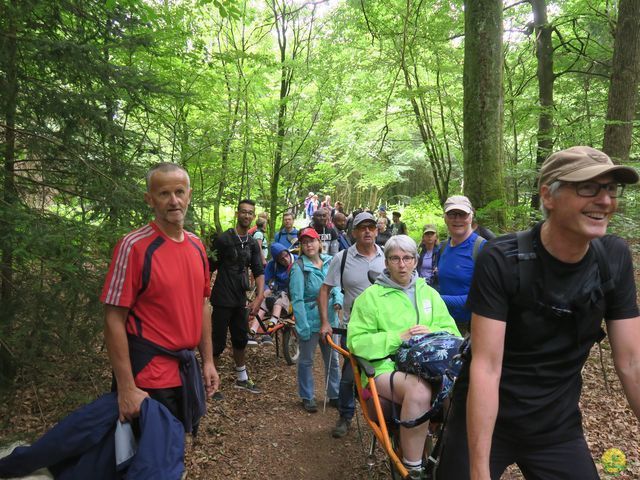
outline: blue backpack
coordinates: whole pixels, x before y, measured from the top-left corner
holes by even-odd
[[[440,411],[444,401],[449,394],[464,362],[464,354],[469,342],[448,332],[441,331],[433,333],[412,336],[408,341],[404,341],[398,349],[395,355],[395,363],[396,371],[391,374],[390,384],[393,391],[393,376],[399,372],[414,374],[424,379],[433,385],[442,385],[429,410],[417,419],[400,421],[393,410],[394,423],[410,428],[420,425],[428,420]]]

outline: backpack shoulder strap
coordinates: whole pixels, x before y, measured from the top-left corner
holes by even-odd
[[[340,267],[340,283],[341,291],[344,295],[344,284],[343,277],[349,248],[343,250],[344,253],[342,255]]]
[[[533,262],[537,257],[533,247],[533,230],[526,230],[516,232],[517,246],[518,272],[519,284],[516,296],[516,304],[529,303],[531,300],[531,288],[533,280],[535,263]]]
[[[291,275],[291,270],[295,264],[296,265],[300,268],[300,269],[303,274],[305,286],[306,286],[306,282],[308,277],[309,272],[305,271],[304,267],[304,263],[301,257],[299,257],[293,262],[289,264],[288,271],[289,278],[288,280],[290,283]]]
[[[433,261],[433,265],[437,267],[440,259],[445,249],[448,244],[449,239],[447,239],[440,242],[438,250],[436,257]]]
[[[478,235],[475,240],[474,242],[472,254],[472,258],[475,264],[479,251],[486,242],[485,238]]]
[[[615,281],[611,276],[609,265],[606,259],[606,254],[604,246],[599,238],[596,238],[591,241],[591,245],[593,248],[597,263],[601,282],[601,286],[603,293],[607,293],[613,289],[615,285]]]

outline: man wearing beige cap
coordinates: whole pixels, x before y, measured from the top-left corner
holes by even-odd
[[[607,155],[590,147],[574,147],[553,154],[541,165],[539,191],[545,220],[528,231],[501,237],[488,244],[479,255],[467,305],[472,312],[472,358],[458,379],[437,478],[486,480],[499,478],[508,465],[516,462],[526,478],[584,480],[599,478],[584,437],[578,403],[581,391],[581,372],[592,346],[604,336],[601,324],[604,317],[616,369],[633,412],[640,417],[640,316],[637,304],[631,255],[624,240],[605,233],[625,184],[638,183],[638,173],[631,168],[613,164]]]
[[[456,195],[448,198],[444,204],[444,219],[450,237],[440,244],[436,260],[437,274],[437,286],[440,294],[444,301],[460,332],[464,335],[469,331],[469,324],[471,317],[471,311],[466,307],[467,297],[471,284],[476,258],[480,250],[487,241],[477,234],[472,228],[473,210],[472,204],[466,196]]]

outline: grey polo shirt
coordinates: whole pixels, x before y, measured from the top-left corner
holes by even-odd
[[[345,322],[348,321],[351,309],[356,298],[360,294],[371,284],[368,277],[368,272],[372,271],[380,273],[385,269],[384,253],[380,247],[376,245],[376,254],[370,259],[358,252],[355,244],[345,250],[342,250],[333,257],[327,274],[323,283],[332,287],[341,287],[340,276],[340,269],[343,255],[347,255],[344,271],[344,277],[343,281],[344,291],[344,301],[343,308],[345,316]]]

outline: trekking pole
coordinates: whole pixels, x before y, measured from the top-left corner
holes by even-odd
[[[323,404],[323,415],[326,411],[326,408],[328,391],[330,376],[332,360],[332,352],[331,347],[327,349],[328,358],[328,362],[325,362],[326,367],[325,370],[326,377],[326,381]]]

